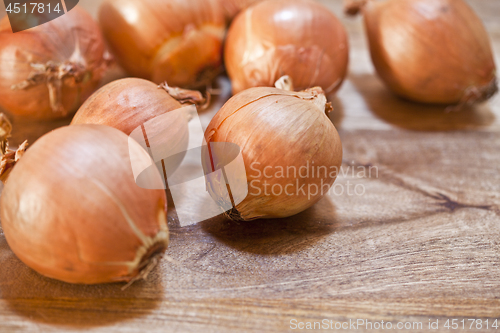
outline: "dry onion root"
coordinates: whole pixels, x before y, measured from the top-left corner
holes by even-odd
[[[131,75],[147,79],[159,83],[166,81],[171,85],[185,87],[204,86],[209,82],[220,72],[222,54],[222,43],[225,32],[225,24],[223,11],[218,0],[105,0],[101,6],[99,14],[99,20],[106,38],[114,54],[119,62]]]
[[[63,117],[77,110],[80,105],[97,87],[110,61],[110,57],[105,50],[104,40],[97,24],[88,13],[77,7],[66,14],[42,25],[20,32],[12,33],[7,16],[0,22],[0,105],[12,114],[35,119],[51,119]]]
[[[12,125],[6,116],[2,113],[0,113],[0,153],[1,157],[0,164],[0,181],[5,183],[12,169],[17,162],[24,154],[28,146],[27,140],[22,143],[16,150],[9,149],[9,143],[8,141],[11,135]]]
[[[402,97],[419,102],[441,104],[470,104],[487,100],[497,92],[496,69],[488,35],[481,21],[471,8],[462,0],[393,0],[379,1],[355,0],[346,2],[345,10],[347,14],[353,15],[362,12],[369,43],[372,60],[379,76],[391,90]]]
[[[0,154],[3,155],[5,154],[8,148],[8,140],[10,137],[12,130],[12,125],[9,120],[4,114],[0,112]]]
[[[111,127],[96,125],[77,125],[58,129],[38,139],[12,171],[1,196],[0,211],[2,226],[7,242],[14,253],[26,264],[42,275],[67,282],[90,284],[123,281],[132,281],[147,274],[168,245],[168,229],[166,221],[166,196],[164,190],[146,190],[137,186],[132,172],[131,159],[139,163],[149,163],[150,157],[139,145],[129,141],[126,135]],[[162,183],[159,172],[152,172],[150,181]]]
[[[342,147],[338,133],[327,115],[331,108],[321,88],[317,87],[298,92],[268,87],[258,87],[246,90],[232,97],[213,118],[206,130],[205,137],[209,147],[212,142],[229,142],[239,146],[244,160],[249,191],[245,199],[228,213],[229,217],[236,220],[251,220],[259,218],[279,218],[294,215],[310,207],[326,194],[335,180],[342,160]],[[225,180],[208,182],[207,187],[213,199],[218,202],[225,200]],[[220,159],[210,156],[210,161],[206,156],[203,162],[206,171],[220,169],[221,165],[209,165]],[[281,80],[278,85],[288,82]],[[289,82],[284,86],[292,86]]]
[[[237,16],[229,29],[225,49],[225,64],[233,86],[233,94],[252,87],[261,86],[273,87],[275,81],[284,75],[290,76],[293,80],[298,91],[319,85],[327,94],[338,90],[346,75],[348,60],[348,42],[345,29],[335,15],[322,5],[315,1],[309,0],[270,0],[257,3],[244,11]]]
[[[6,183],[10,173],[18,161],[22,158],[28,147],[28,141],[26,140],[15,150],[7,149],[2,155],[0,162],[0,182]]]

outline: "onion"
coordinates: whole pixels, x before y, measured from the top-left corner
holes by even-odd
[[[63,117],[77,110],[81,104],[97,87],[103,75],[109,60],[109,56],[105,51],[104,40],[96,23],[89,14],[78,7],[76,7],[66,14],[42,25],[13,34],[7,16],[0,21],[0,105],[12,114],[33,119],[51,119]]]
[[[157,83],[167,81],[172,85],[184,87],[202,85],[212,80],[219,70],[221,65],[221,53],[222,43],[225,31],[224,13],[217,0],[106,0],[101,6],[99,14],[99,20],[106,38],[118,61],[131,75],[151,80]]]
[[[149,141],[153,141],[157,147],[163,147],[163,153],[170,152],[165,156],[179,152],[176,159],[171,159],[162,166],[167,174],[173,173],[180,165],[188,147],[189,137],[188,123],[193,116],[188,112],[172,112],[166,117],[158,118],[168,112],[179,109],[185,104],[193,104],[198,105],[200,109],[206,108],[210,102],[210,93],[205,97],[198,91],[187,90],[169,86],[165,83],[159,86],[147,80],[135,78],[127,78],[115,81],[104,86],[95,93],[83,104],[74,117],[71,124],[97,124],[111,126],[129,135],[136,129],[148,123],[149,131],[148,130]]]
[[[298,213],[311,206],[327,193],[335,180],[342,160],[342,150],[340,138],[334,126],[325,112],[331,109],[321,88],[317,87],[300,92],[295,92],[269,87],[256,87],[244,91],[234,96],[219,110],[210,123],[205,132],[206,141],[210,147],[212,142],[229,142],[239,146],[244,160],[249,194],[227,214],[232,218],[238,220],[251,220],[259,218],[277,218],[290,216]],[[207,182],[207,187],[213,199],[218,202],[225,200],[225,180]],[[204,159],[205,171],[221,168],[213,161],[224,160],[225,153],[223,149],[215,155]]]
[[[72,120],[71,124],[98,124],[110,126],[118,129],[128,135],[135,129],[150,120],[167,112],[181,108],[183,104],[197,104],[202,109],[206,107],[210,100],[209,95],[203,97],[200,92],[169,87],[166,83],[159,86],[147,80],[135,78],[126,78],[114,81],[102,87],[89,98],[80,108]],[[178,126],[171,129],[175,132],[172,137],[176,137],[182,126]]]
[[[495,74],[496,70],[488,35],[481,21],[471,8],[463,0],[388,0],[386,1],[360,1],[349,3],[346,7],[346,12],[352,14],[362,11],[373,63],[380,77],[391,90],[402,97],[418,102],[442,104],[470,104],[483,101],[491,97],[497,90]]]
[[[137,163],[151,163],[149,156],[140,146],[121,132],[110,127],[97,125],[78,125],[60,128],[42,137],[30,148],[12,171],[1,197],[0,214],[5,237],[12,251],[27,265],[45,276],[68,282],[89,284],[122,281],[131,281],[146,274],[157,261],[168,245],[168,230],[166,222],[166,196],[164,190],[148,190],[138,187],[135,182],[131,164],[131,160]],[[161,184],[162,180],[155,167],[148,175],[150,182]]]
[[[345,30],[335,15],[322,5],[312,0],[271,0],[261,2],[247,9],[235,18],[229,30],[225,48],[225,61],[227,70],[233,85],[233,93],[237,93],[247,88],[259,86],[273,86],[274,82],[282,76],[287,75],[292,78],[298,90],[319,86],[328,94],[338,89],[347,73],[348,55],[348,42]]]

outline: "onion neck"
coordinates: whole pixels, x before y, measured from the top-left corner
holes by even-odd
[[[288,91],[294,91],[294,88],[293,81],[290,76],[286,75],[281,77],[275,82],[275,86],[276,88]]]
[[[305,100],[311,100],[314,105],[322,112],[326,112],[324,113],[327,114],[333,110],[332,104],[327,101],[324,90],[320,87],[313,87],[297,93],[297,97],[299,97]],[[293,92],[294,88],[293,81],[291,77],[286,74],[278,79],[275,83],[275,88],[283,90]]]
[[[129,264],[129,275],[124,280],[129,282],[121,289],[123,290],[127,288],[135,282],[142,279],[146,279],[151,272],[158,264],[169,244],[169,235],[165,207],[161,203],[158,207],[158,212],[157,217],[160,228],[159,232],[152,238],[147,236],[147,240],[137,251],[135,260]]]
[[[113,61],[111,56],[107,51],[103,55],[103,62],[96,67],[89,66],[81,53],[79,43],[77,38],[74,52],[67,61],[63,62],[49,61],[46,63],[30,63],[32,71],[26,80],[11,86],[11,90],[25,90],[41,84],[46,84],[49,94],[50,105],[53,112],[60,113],[64,116],[70,112],[64,108],[62,101],[62,89],[64,84],[72,86],[80,85],[92,79],[93,75],[97,73],[99,74],[106,70]]]
[[[84,65],[68,61],[69,62],[59,63],[50,61],[45,64],[37,63],[32,63],[31,66],[33,70],[25,81],[11,86],[11,90],[24,90],[42,84],[46,84],[49,91],[50,105],[53,112],[60,113],[66,116],[68,112],[64,107],[62,103],[62,88],[64,79],[69,78],[73,78],[75,83],[79,83],[89,80],[87,75],[89,72]]]
[[[332,110],[333,112],[333,108],[331,102],[328,102],[324,92],[322,88],[320,87],[315,87],[304,90],[304,92],[309,94],[312,95],[312,102],[320,111],[325,113],[327,116]]]
[[[495,76],[487,85],[480,87],[473,86],[467,89],[466,90],[461,102],[460,101],[460,105],[468,105],[483,102],[489,99],[498,92],[498,84]]]
[[[224,213],[225,216],[230,219],[234,221],[245,221],[245,220],[237,209],[233,207],[232,209],[225,212]]]
[[[211,99],[211,95],[209,91],[206,91],[205,96],[200,92],[196,90],[192,90],[184,89],[177,87],[171,87],[166,83],[168,82],[164,82],[159,85],[159,88],[163,89],[172,97],[178,101],[182,104],[194,104],[201,110],[205,110],[209,106]]]
[[[348,16],[356,16],[362,11],[366,4],[367,4],[368,0],[345,0],[344,3],[344,13]]]

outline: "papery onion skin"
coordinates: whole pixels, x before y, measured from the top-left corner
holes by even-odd
[[[348,42],[345,29],[335,15],[322,5],[312,0],[270,0],[261,2],[240,13],[234,20],[229,30],[224,51],[226,68],[231,79],[234,94],[248,88],[259,86],[273,86],[275,81],[284,75],[289,75],[294,82],[296,89],[300,90],[320,85],[327,94],[338,90],[347,73],[348,57]]]
[[[104,39],[97,24],[87,12],[77,6],[66,14],[42,25],[20,32],[12,33],[7,15],[0,22],[0,106],[11,114],[27,118],[40,120],[61,118],[75,112],[81,104],[97,87],[106,69],[109,60],[106,53]],[[22,85],[35,70],[32,64],[46,65],[51,64],[57,66],[65,63],[72,63],[78,70],[78,77],[70,73],[62,79],[62,85],[56,97],[51,100],[47,83],[43,82],[24,88],[11,89],[16,85]]]
[[[169,94],[166,90],[147,80],[136,78],[127,78],[114,81],[102,87],[85,101],[74,117],[70,125],[85,124],[95,124],[111,126],[129,135],[137,128],[147,126],[147,144],[151,144],[150,140],[154,141],[155,149],[161,148],[163,153],[168,149],[169,153],[180,152],[185,153],[188,148],[189,138],[188,119],[185,113],[170,113],[168,118],[157,118],[168,112],[182,108],[182,104]],[[182,161],[181,154],[178,159],[172,159],[162,165],[166,173],[172,172],[178,168]]]
[[[110,126],[118,129],[128,135],[135,129],[148,121],[169,111],[181,108],[182,104],[172,97],[164,90],[159,88],[158,85],[146,80],[137,78],[126,78],[111,82],[102,87],[91,96],[80,108],[72,120],[71,124],[98,124]]]
[[[218,0],[105,0],[99,9],[99,20],[106,38],[119,63],[133,76],[144,78],[159,83],[166,81],[173,86],[190,87],[202,85],[211,80],[222,64],[222,43],[225,32],[224,14]]]
[[[0,211],[3,230],[10,248],[23,262],[44,276],[72,283],[92,284],[121,281],[129,281],[139,274],[142,267],[153,256],[164,251],[168,244],[168,228],[166,222],[166,196],[164,190],[145,190],[135,184],[129,152],[129,142],[126,135],[111,127],[96,125],[77,125],[60,128],[40,138],[26,153],[13,170],[1,196]],[[135,158],[147,163],[149,155],[132,140],[130,148]],[[152,182],[161,182],[160,173],[149,173]]]
[[[335,180],[342,161],[342,148],[340,138],[333,124],[325,113],[326,105],[326,98],[321,88],[317,87],[304,92],[292,92],[280,89],[267,87],[259,87],[246,90],[232,97],[213,118],[206,130],[205,137],[208,144],[215,142],[230,142],[239,146],[244,160],[249,191],[245,199],[234,207],[228,214],[231,218],[238,220],[251,220],[261,218],[281,218],[296,214],[310,207],[325,195]],[[217,184],[208,182],[208,188],[213,197],[221,198],[224,196]],[[298,174],[293,174],[291,170],[298,171],[301,167],[310,169],[309,177],[302,177]],[[316,177],[312,177],[312,168],[325,167],[329,170]],[[307,190],[309,186],[325,186],[316,194]],[[291,171],[283,177],[278,174],[280,167]],[[279,188],[283,192],[277,196]],[[205,168],[208,161],[204,161]]]
[[[468,4],[461,0],[389,0],[381,2],[368,1],[362,12],[369,41],[371,56],[377,72],[388,87],[397,94],[409,100],[425,103],[444,104],[470,103],[484,101],[493,95],[497,89],[495,73],[496,69],[488,35],[481,21]]]

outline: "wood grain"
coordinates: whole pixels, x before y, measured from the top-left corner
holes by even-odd
[[[333,100],[335,109],[331,116],[341,135],[344,152],[343,174],[335,183],[343,187],[363,185],[364,195],[333,193],[308,210],[291,218],[238,223],[219,217],[194,225],[181,228],[174,208],[169,210],[169,225],[172,235],[167,255],[147,280],[139,282],[122,292],[121,285],[75,286],[42,277],[21,263],[10,250],[0,228],[0,332],[52,332],[69,331],[122,332],[273,332],[292,331],[290,321],[295,319],[299,322],[331,320],[333,324],[359,319],[398,322],[422,322],[423,326],[411,332],[428,332],[428,322],[439,320],[439,332],[448,332],[443,326],[447,319],[500,318],[500,96],[496,96],[488,103],[460,111],[409,103],[393,96],[374,74],[367,49],[361,19],[342,19],[349,32],[351,49],[349,78]],[[496,0],[472,0],[471,4],[484,21],[492,39],[497,64],[500,64],[500,2]],[[31,124],[13,121],[17,131],[13,141],[18,143],[28,135],[33,141],[44,132],[70,121],[66,120],[57,123]],[[204,126],[229,96],[228,79],[221,78],[218,83],[223,92],[210,109],[200,115]],[[341,1],[324,1],[341,18]],[[98,0],[80,2],[95,15]],[[116,68],[106,81],[123,76],[123,72]],[[345,331],[374,331],[362,327]],[[497,331],[472,329],[467,331]]]

